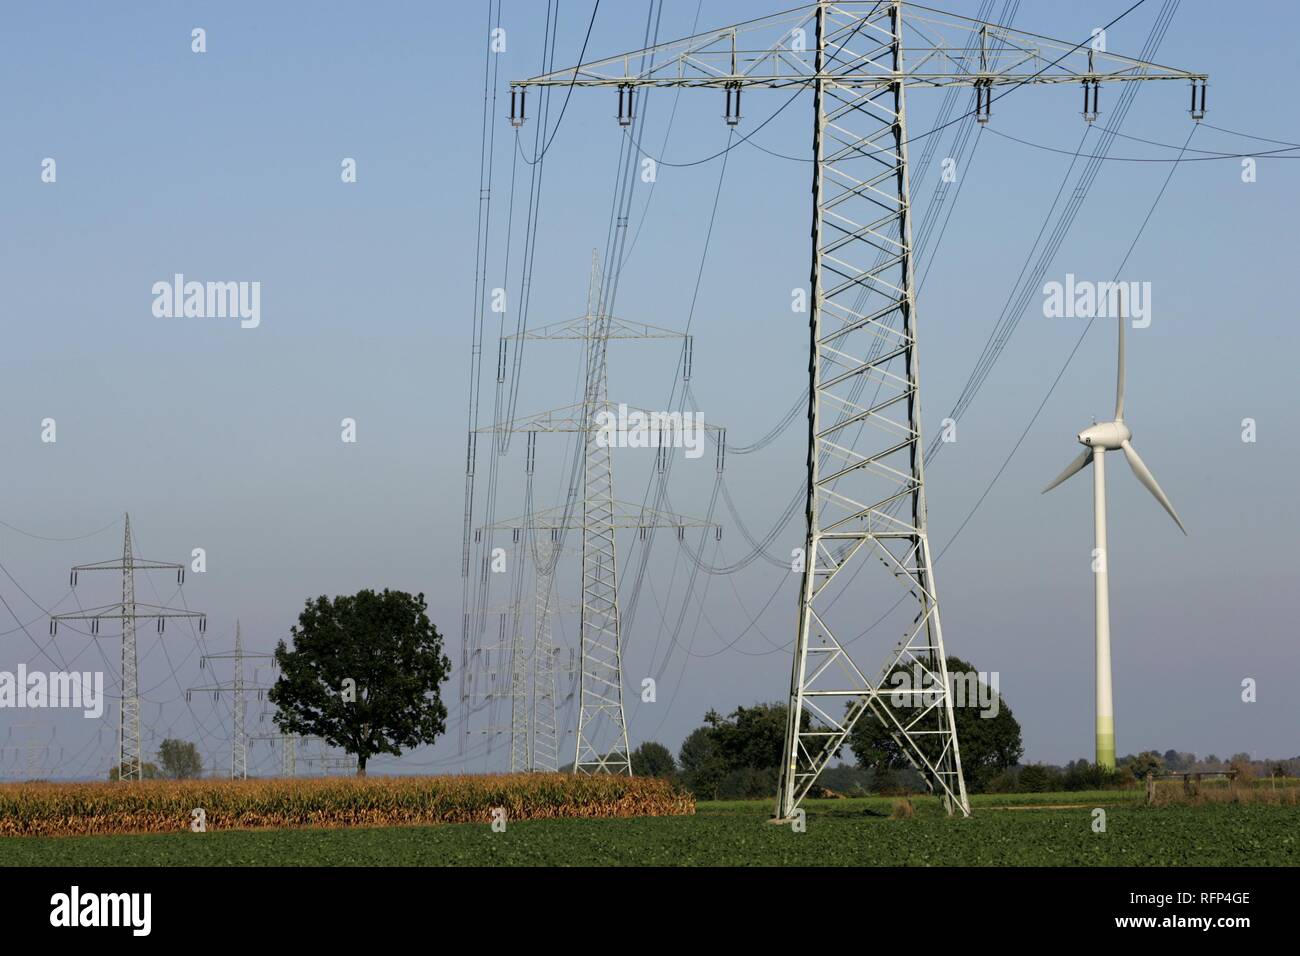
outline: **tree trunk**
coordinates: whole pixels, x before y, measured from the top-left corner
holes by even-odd
[[[366,757],[363,755],[359,755],[357,759],[357,777],[366,777]]]

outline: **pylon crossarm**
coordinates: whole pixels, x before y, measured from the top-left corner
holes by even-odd
[[[139,603],[132,604],[128,607],[120,603],[116,603],[92,608],[82,609],[76,612],[65,612],[51,615],[51,619],[58,621],[77,620],[138,618],[143,620],[183,618],[197,619],[206,617],[205,612],[172,610],[162,606]]]
[[[593,337],[593,317],[583,316],[530,329],[522,333],[514,333],[503,338],[507,341],[530,340],[546,341],[567,340],[587,340]],[[610,339],[677,339],[690,337],[686,333],[611,316],[601,318],[600,326],[608,331],[603,337]]]
[[[814,33],[819,4],[810,4],[780,13],[510,83],[515,88],[550,86],[623,87],[787,88],[811,85],[819,80],[848,88],[959,87],[1075,83],[1086,79],[1104,82],[1157,79],[1205,81],[1208,76],[1091,48],[1091,37],[1074,42],[1042,36],[916,4],[902,3],[906,36],[902,49],[906,69],[895,69],[892,32],[886,28],[894,4],[865,0],[845,0],[826,4],[825,62],[819,71]]]
[[[479,427],[473,431],[477,434],[533,432],[551,433],[556,432],[582,432],[587,430],[584,403],[577,404],[539,412],[503,423]]]
[[[607,516],[608,526],[614,529],[665,528],[707,528],[718,527],[716,522],[615,499],[612,513]],[[483,530],[511,530],[527,527],[537,531],[582,529],[582,516],[567,512],[563,506],[538,510],[530,516],[519,516],[483,526]]]
[[[531,414],[499,424],[482,426],[474,430],[474,434],[497,433],[525,433],[529,432],[558,433],[599,431],[599,423],[591,424],[587,417],[587,403],[580,403]],[[675,430],[681,427],[681,414],[647,410],[627,404],[603,400],[592,404],[592,418],[602,412],[612,416],[642,417],[652,438],[658,434],[657,424]],[[726,430],[720,425],[701,422],[703,430],[717,434]]]
[[[132,557],[130,564],[134,570],[182,570],[187,566],[181,563],[153,561]],[[122,571],[124,567],[122,559],[112,559],[107,561],[72,566],[71,570],[75,572],[105,570],[111,570]]]

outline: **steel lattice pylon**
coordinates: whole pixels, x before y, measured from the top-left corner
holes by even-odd
[[[248,741],[267,741],[280,744],[280,772],[283,777],[296,777],[296,754],[298,742],[304,738],[296,734],[260,734],[246,737]],[[260,717],[265,718],[265,712]]]
[[[532,665],[532,716],[528,747],[529,751],[529,768],[536,771],[556,772],[559,766],[555,668],[556,647],[553,642],[551,604],[554,585],[554,570],[559,551],[550,541],[542,540],[536,544],[536,567],[534,637]]]
[[[511,701],[510,766],[511,772],[520,772],[529,769],[528,734],[530,717],[528,696],[529,656],[525,648],[524,632],[521,619],[523,612],[522,601],[515,608],[515,626],[512,640],[510,697]],[[515,567],[522,570],[523,563],[517,556]]]
[[[528,728],[528,668],[523,625],[522,575],[519,575],[513,594],[514,599],[508,609],[512,622],[510,644],[510,681],[508,693],[511,710],[510,743],[510,772],[522,772],[528,768],[527,734]],[[526,544],[520,529],[514,529],[514,555],[513,566],[519,571],[523,566],[523,555]]]
[[[812,393],[809,415],[809,465],[808,528],[778,816],[789,816],[868,707],[888,726],[915,764],[923,765],[946,798],[968,812],[926,526],[904,92],[902,82],[883,87],[847,87],[820,79],[813,84],[815,174],[810,336]],[[930,707],[903,724],[894,710],[883,705],[872,681],[845,648],[851,621],[834,615],[838,576],[872,559],[874,551],[918,602],[910,630],[882,669],[882,676],[899,664],[916,663],[941,690]],[[895,73],[903,74],[901,10],[895,6],[865,28],[877,30],[864,53],[870,60],[884,59]],[[816,74],[826,73],[827,36],[855,26],[825,4],[816,13]],[[863,402],[864,384],[878,386],[870,401]]]
[[[143,758],[141,741],[137,643],[138,620],[155,620],[161,635],[167,619],[180,618],[197,620],[199,633],[206,629],[206,615],[202,612],[172,610],[163,606],[142,604],[135,599],[135,575],[137,571],[162,570],[175,571],[179,585],[184,579],[184,564],[139,559],[134,553],[129,512],[124,517],[124,539],[121,559],[74,566],[71,570],[70,583],[74,588],[82,571],[121,571],[121,603],[51,615],[51,634],[56,634],[59,621],[90,621],[92,636],[98,637],[100,621],[115,619],[121,621],[121,664],[122,694],[119,725],[118,779],[123,780],[143,780]]]
[[[608,403],[607,351],[609,318],[601,315],[598,277],[594,269],[588,312],[591,327],[587,339],[587,365],[583,481],[582,594],[578,715],[574,773],[612,772],[632,775],[623,701],[621,619],[618,597],[614,515],[612,448],[596,440],[596,412]]]
[[[296,776],[296,754],[299,735],[289,734],[283,736],[281,740],[281,772],[283,776],[290,778]]]
[[[675,527],[680,535],[686,527],[712,526],[707,522],[615,499],[613,489],[612,446],[599,440],[603,417],[630,411],[651,422],[660,418],[654,413],[612,403],[608,396],[607,348],[610,340],[682,339],[684,378],[689,379],[691,348],[688,334],[608,315],[603,307],[598,255],[593,251],[586,314],[580,318],[558,322],[507,337],[503,340],[581,341],[585,349],[585,389],[582,403],[525,416],[502,424],[480,428],[477,433],[525,432],[530,435],[528,472],[531,481],[534,450],[531,437],[539,433],[579,433],[582,437],[582,514],[565,506],[486,526],[479,531],[513,529],[516,544],[523,538],[540,542],[539,531],[550,531],[559,541],[567,530],[582,529],[581,645],[579,651],[579,699],[574,769],[578,773],[631,773],[622,691],[622,636],[619,610],[615,530],[629,528]],[[555,762],[548,755],[556,736],[554,713],[554,648],[550,643],[550,624],[538,604],[537,639],[532,656],[534,670],[543,672],[534,694],[534,719],[542,721],[540,753],[534,740],[532,769],[552,769]],[[521,630],[517,625],[511,651],[511,767],[519,770],[528,764],[526,661]],[[536,601],[541,602],[543,588],[550,590],[556,549],[534,543],[534,561],[538,574]],[[704,424],[705,430],[720,434],[719,426]],[[555,611],[554,600],[549,598],[545,611]],[[545,692],[539,704],[537,688]]]
[[[1096,120],[1100,83],[1180,79],[1193,83],[1193,119],[1203,114],[1206,77],[1104,52],[1088,41],[1072,44],[896,0],[822,0],[785,12],[512,83],[511,119],[523,122],[524,89],[531,86],[617,87],[622,125],[632,125],[632,95],[641,86],[724,89],[729,123],[739,123],[742,88],[809,89],[813,95],[813,207],[809,368],[807,532],[777,816],[788,819],[868,710],[878,718],[949,809],[968,814],[928,537],[923,461],[905,88],[973,87],[976,120],[987,122],[995,88],[1042,84],[1082,83],[1087,121]],[[899,640],[878,672],[853,642],[863,635],[861,606],[840,600],[864,587],[858,573],[882,565],[912,603]],[[915,690],[908,709],[890,707],[884,680],[898,666],[917,667],[931,683]]]
[[[128,513],[124,519],[124,539],[121,569],[122,573],[121,604],[122,611],[121,668],[123,694],[120,708],[119,745],[120,754],[119,777],[127,779],[143,779],[143,760],[140,725],[140,704],[138,684],[138,655],[136,643],[136,605],[134,589],[134,575],[135,565]]]
[[[237,620],[233,652],[201,655],[199,668],[204,669],[211,660],[231,660],[234,664],[233,680],[228,684],[219,683],[200,687],[189,687],[186,692],[187,702],[193,692],[212,692],[215,700],[223,691],[233,691],[232,712],[232,752],[231,779],[247,779],[247,754],[246,713],[247,691],[256,691],[259,701],[270,686],[256,684],[250,684],[246,681],[244,664],[245,660],[275,660],[274,654],[258,653],[247,653],[243,651],[241,623]]]

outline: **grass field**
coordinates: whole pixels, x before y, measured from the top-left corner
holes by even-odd
[[[767,823],[770,801],[700,802],[696,816],[617,819],[568,819],[513,822],[504,833],[494,833],[486,823],[412,827],[246,831],[91,837],[12,837],[0,839],[0,865],[424,865],[853,865],[947,865],[1294,866],[1300,863],[1300,806],[1214,804],[1147,808],[1136,792],[978,795],[970,819],[947,818],[935,800],[914,798],[911,818],[894,818],[895,801],[888,798],[809,801],[806,833]],[[1092,831],[1092,808],[1106,808],[1106,833]]]

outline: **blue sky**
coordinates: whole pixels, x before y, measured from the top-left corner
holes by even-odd
[[[120,513],[129,509],[143,555],[176,562],[203,546],[209,570],[186,581],[185,601],[211,614],[205,650],[228,650],[238,617],[250,649],[267,650],[286,633],[306,597],[387,586],[422,592],[457,658],[461,608],[460,550],[486,8],[483,3],[142,3],[12,5],[0,29],[0,194],[6,298],[0,505],[0,525],[2,668],[53,666],[40,650],[91,669],[116,661],[116,643],[62,632],[50,649],[43,610],[72,608],[66,568],[121,552]],[[1290,159],[1260,160],[1253,184],[1232,158],[1180,165],[1132,255],[1124,276],[1153,283],[1153,324],[1129,336],[1128,416],[1137,445],[1189,526],[1185,539],[1117,459],[1110,470],[1111,593],[1118,748],[1294,756],[1300,672],[1294,637],[1296,555],[1293,259],[1298,190]],[[1074,434],[1112,409],[1114,329],[1093,328],[1003,474],[984,494],[1075,345],[1079,320],[1043,318],[1035,298],[948,448],[927,473],[932,544],[944,550],[978,501],[978,509],[937,565],[948,650],[999,677],[1025,732],[1028,759],[1062,762],[1092,753],[1091,493],[1082,478],[1045,497],[1037,492],[1076,452]],[[808,273],[808,166],[741,145],[721,163],[660,167],[657,185],[635,192],[631,226],[637,238],[622,275],[617,311],[625,318],[692,330],[698,407],[740,447],[768,433],[804,386],[806,326],[788,304]],[[925,429],[932,435],[956,399],[1050,207],[1070,159],[995,135],[1071,150],[1080,136],[1077,88],[1021,90],[996,104],[932,263],[919,302]],[[657,544],[627,637],[627,685],[661,673],[657,704],[631,706],[631,738],[677,745],[707,710],[782,698],[788,686],[796,578],[762,561],[698,584],[678,632],[687,569],[669,540]],[[620,137],[612,90],[576,90],[545,162],[530,324],[581,315],[592,247],[604,246]],[[1209,124],[1294,143],[1300,124],[1278,38],[1296,31],[1295,8],[1277,3],[1226,30],[1211,4],[1183,0],[1155,59],[1211,75]],[[1166,162],[1105,164],[1047,276],[1111,277],[1169,173]],[[229,703],[184,698],[183,687],[207,682],[194,635],[141,633],[143,720],[157,734],[198,739],[210,764],[228,763]],[[758,536],[770,527],[802,480],[801,418],[761,452],[728,460],[727,483],[743,521]],[[703,159],[726,146],[720,93],[652,95],[640,140],[673,164]],[[150,286],[179,272],[194,279],[261,281],[261,324],[154,317]],[[47,712],[38,715],[58,775],[99,775],[111,762],[116,723]],[[673,345],[615,343],[610,360],[612,397],[655,409],[668,400],[677,354]],[[525,411],[571,403],[580,359],[572,345],[543,343],[526,351],[518,405]],[[1122,132],[1181,145],[1190,127],[1182,83],[1143,88]],[[1022,4],[1013,25],[1077,42],[1131,4]],[[501,80],[538,73],[544,4],[506,0]],[[664,0],[659,34],[663,39],[777,10],[777,4]],[[648,4],[604,3],[592,31],[588,58],[640,48]],[[384,769],[500,769],[508,747],[461,761],[452,738]],[[709,458],[676,466],[670,493],[676,511],[703,513],[714,481]],[[796,103],[754,138],[769,151],[807,153],[808,104]],[[575,62],[592,7],[561,2],[556,66]],[[1140,50],[1160,3],[1149,0],[1108,34],[1115,52]],[[522,511],[523,441],[501,461],[500,516]],[[631,449],[616,459],[619,496],[641,500],[653,461]],[[496,210],[507,205],[514,135],[497,104]],[[562,438],[539,449],[538,487],[556,494],[567,448]],[[1232,153],[1277,147],[1203,127],[1190,145]],[[712,563],[732,563],[750,550],[729,515]],[[786,94],[747,93],[742,133],[766,118]],[[1167,159],[1170,149],[1119,139],[1112,156]],[[912,128],[929,128],[938,95],[909,97]],[[115,600],[111,584],[81,582],[76,598],[88,605]],[[719,210],[693,315],[690,308],[715,194]],[[930,197],[937,168],[912,171],[917,208]],[[801,543],[797,519],[770,546],[780,556]],[[485,337],[488,406],[497,330]],[[22,772],[13,749],[0,752],[0,774]],[[1242,679],[1258,680],[1258,703],[1240,702]],[[358,442],[340,442],[342,418],[357,419]],[[357,159],[358,182],[339,181],[344,157]],[[207,30],[207,53],[190,52],[192,28]],[[27,738],[1,713],[8,748]],[[57,443],[40,442],[44,418],[57,420]],[[57,183],[40,181],[44,158],[57,160]],[[1256,443],[1240,441],[1245,417],[1259,423]],[[277,764],[265,746],[251,760],[270,772]],[[954,0],[944,8],[972,16],[978,3]],[[161,575],[158,598],[172,601],[175,583]]]

